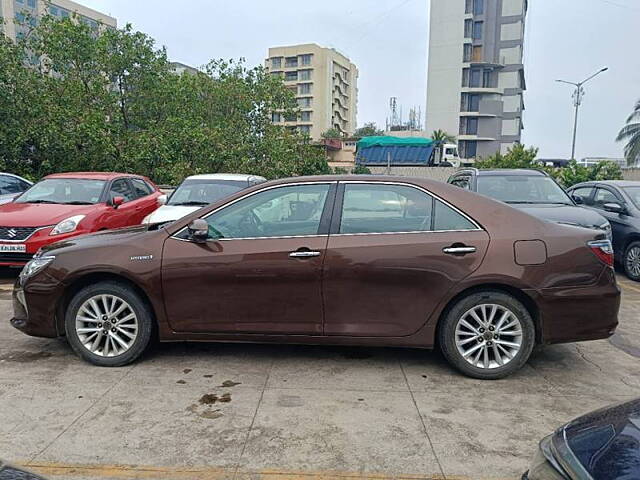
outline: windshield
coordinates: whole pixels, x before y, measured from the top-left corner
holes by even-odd
[[[40,181],[15,200],[16,203],[40,203],[63,204],[95,204],[100,201],[106,182],[101,180],[62,178],[53,178]]]
[[[176,206],[203,205],[207,205],[239,191],[247,187],[248,181],[214,179],[216,180],[195,179],[184,181],[175,191],[171,196],[167,204]]]
[[[517,204],[551,204],[574,205],[570,198],[559,185],[549,177],[526,175],[506,175],[503,176],[491,175],[477,177],[477,192],[506,203]]]
[[[634,205],[638,208],[640,208],[640,186],[636,186],[638,187],[624,187],[623,189],[631,199]]]

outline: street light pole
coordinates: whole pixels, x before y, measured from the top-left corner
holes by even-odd
[[[603,68],[586,79],[582,81],[577,83],[563,80],[556,80],[556,82],[564,83],[569,84],[576,87],[574,91],[573,95],[575,110],[574,126],[573,131],[572,148],[571,159],[575,160],[576,141],[577,135],[577,131],[579,108],[582,102],[582,99],[585,93],[583,85],[592,79],[596,76],[608,70],[608,66]]]

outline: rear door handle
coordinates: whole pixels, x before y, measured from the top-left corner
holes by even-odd
[[[476,252],[476,247],[470,246],[449,246],[451,247],[447,247],[443,248],[443,252],[446,254],[455,255],[465,255],[467,254]]]
[[[320,256],[321,253],[318,251],[294,251],[289,254],[289,257],[294,258],[307,258],[316,257]]]

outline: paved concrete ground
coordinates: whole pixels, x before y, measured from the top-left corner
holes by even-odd
[[[640,285],[620,278],[624,294],[620,330],[613,340],[545,347],[535,352],[529,364],[518,374],[502,381],[484,382],[465,378],[450,369],[439,353],[394,349],[253,345],[179,344],[163,345],[133,366],[107,370],[87,365],[74,356],[65,341],[30,338],[9,327],[11,278],[0,282],[0,457],[40,472],[53,479],[157,479],[166,480],[233,479],[425,478],[472,479],[517,478],[526,467],[539,439],[573,417],[602,406],[640,396]]]

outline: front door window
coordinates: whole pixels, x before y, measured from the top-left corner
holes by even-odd
[[[278,187],[263,191],[242,199],[206,217],[209,228],[209,237],[227,239],[276,237],[289,236],[305,236],[318,234],[330,184],[307,184]]]

